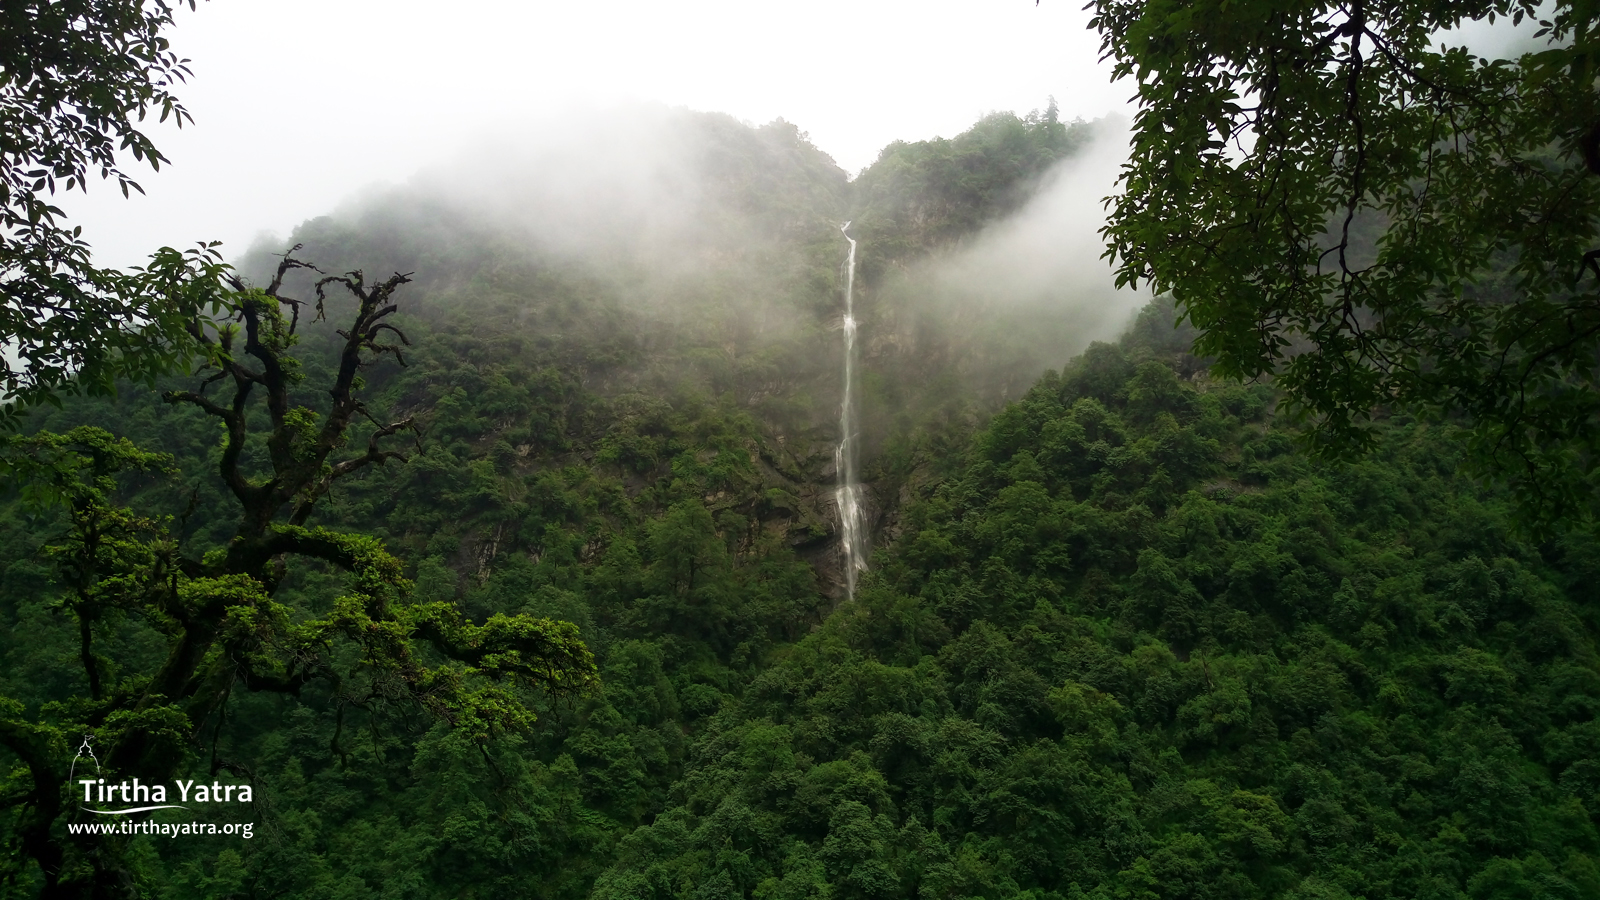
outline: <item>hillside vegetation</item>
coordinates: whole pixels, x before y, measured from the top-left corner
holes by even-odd
[[[473,196],[425,179],[299,229],[297,255],[330,271],[417,272],[399,298],[409,349],[365,373],[368,405],[380,422],[415,414],[422,427],[405,454],[324,497],[315,524],[373,535],[406,564],[416,602],[450,601],[474,622],[514,612],[574,622],[598,663],[602,686],[577,700],[523,695],[539,718],[531,729],[480,742],[381,692],[309,684],[300,694],[232,692],[223,721],[184,757],[195,778],[242,772],[256,788],[252,840],[133,840],[136,891],[164,897],[914,898],[1451,898],[1600,896],[1599,541],[1587,530],[1535,545],[1513,530],[1501,496],[1456,474],[1460,452],[1449,424],[1386,420],[1378,454],[1350,464],[1308,460],[1274,412],[1272,388],[1212,382],[1159,301],[1112,341],[1090,344],[1080,311],[994,299],[978,319],[940,269],[1033,202],[1092,140],[1091,126],[1059,123],[1053,112],[990,116],[956,139],[895,144],[853,181],[786,122],[753,129],[721,116],[668,115],[617,181],[580,166],[583,142],[533,148],[552,176]],[[83,695],[77,630],[51,550],[65,521],[6,485],[0,504],[0,693],[45,718]],[[51,432],[96,425],[173,458],[175,471],[125,480],[120,496],[201,553],[230,541],[231,501],[216,477],[219,431],[203,413],[131,387],[115,400],[76,400],[30,421]],[[842,224],[861,240],[862,385],[877,554],[854,602],[840,602],[833,503]],[[102,623],[101,645],[118,677],[134,677],[164,652],[158,633],[131,616]],[[333,301],[296,347],[306,378],[298,402],[317,409],[345,311]],[[342,590],[333,570],[297,569],[273,599],[309,615],[327,611]],[[0,890],[32,897],[39,875],[23,866]]]
[[[1460,450],[1444,429],[1392,422],[1378,458],[1345,466],[1309,464],[1271,420],[1266,389],[1185,384],[1167,361],[1133,341],[1097,346],[1059,376],[1048,376],[977,435],[959,469],[907,513],[911,523],[853,605],[836,610],[820,630],[781,652],[705,729],[670,808],[628,838],[595,892],[600,898],[689,896],[714,883],[725,897],[1579,897],[1600,893],[1595,819],[1600,674],[1596,668],[1593,537],[1575,535],[1552,547],[1530,548],[1509,534],[1500,506],[1453,476]]]

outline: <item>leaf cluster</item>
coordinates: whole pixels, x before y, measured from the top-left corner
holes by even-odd
[[[7,347],[0,361],[0,424],[14,426],[23,407],[58,402],[61,393],[108,393],[118,377],[146,381],[185,365],[194,350],[185,337],[194,319],[217,311],[227,269],[210,243],[184,254],[164,247],[144,266],[127,273],[95,266],[80,227],[66,226],[64,213],[49,200],[58,190],[86,190],[91,176],[115,180],[124,195],[141,187],[118,164],[119,153],[157,169],[166,161],[142,128],[148,116],[182,125],[191,116],[171,92],[190,72],[163,34],[173,23],[174,6],[162,0],[105,0],[61,2],[30,1],[7,4],[0,16],[0,339]]]
[[[1146,283],[1171,296],[1200,334],[1195,348],[1227,376],[1246,379],[1274,375],[1289,410],[1303,417],[1311,444],[1335,455],[1371,448],[1374,416],[1389,408],[1468,423],[1474,467],[1513,482],[1531,519],[1546,521],[1588,516],[1589,480],[1597,469],[1596,338],[1600,331],[1593,252],[1600,201],[1592,10],[1582,4],[1505,2],[1419,3],[1202,4],[1109,0],[1092,5],[1105,54],[1140,91],[1131,154],[1105,235],[1124,284]],[[1538,21],[1540,46],[1514,60],[1480,58],[1438,36],[1441,29],[1498,18]]]

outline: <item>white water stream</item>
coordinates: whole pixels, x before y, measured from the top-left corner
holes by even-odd
[[[868,552],[865,513],[862,502],[862,486],[858,479],[858,436],[855,420],[853,375],[857,326],[853,313],[853,285],[857,242],[847,234],[851,222],[845,222],[840,231],[850,244],[846,267],[845,311],[843,319],[844,351],[843,396],[840,417],[840,440],[834,453],[838,482],[836,497],[840,521],[840,541],[848,598],[853,599],[859,575],[866,569]]]

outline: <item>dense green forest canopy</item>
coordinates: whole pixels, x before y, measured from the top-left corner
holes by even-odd
[[[1271,386],[1214,382],[1161,302],[1108,342],[1067,345],[1021,389],[998,389],[1018,359],[990,332],[955,324],[925,276],[1028,210],[1092,136],[1045,113],[988,118],[957,139],[894,146],[852,182],[787,123],[753,128],[713,115],[674,119],[679,152],[634,170],[676,199],[670,218],[609,216],[565,239],[501,214],[479,215],[422,184],[301,228],[298,254],[330,270],[417,271],[401,291],[406,367],[388,359],[362,372],[365,403],[376,423],[416,422],[399,458],[338,483],[317,504],[314,526],[380,541],[411,587],[404,603],[453,609],[475,626],[506,615],[571,622],[595,661],[600,685],[583,696],[518,695],[537,724],[480,741],[401,698],[320,682],[296,694],[238,689],[226,699],[226,725],[180,746],[175,765],[199,778],[223,770],[255,786],[253,838],[130,838],[122,870],[130,893],[166,897],[1045,898],[1583,897],[1600,895],[1599,621],[1600,543],[1589,529],[1534,543],[1511,527],[1507,495],[1461,476],[1459,434],[1448,424],[1385,417],[1375,457],[1345,464],[1305,457]],[[55,567],[70,517],[0,495],[0,689],[30,721],[60,722],[89,692],[69,589]],[[173,472],[130,476],[107,490],[201,557],[232,542],[237,521],[217,468],[226,446],[206,410],[135,387],[35,414],[32,426],[58,434],[97,426],[169,458]],[[831,460],[838,398],[839,224],[862,236],[863,407],[873,430],[865,462],[877,553],[854,603],[839,603]],[[325,324],[305,309],[292,353],[308,386],[336,376],[354,301],[330,293]],[[162,652],[132,617],[112,614],[93,625],[109,682],[131,676]],[[271,599],[310,618],[327,614],[345,589],[338,568],[310,563],[286,570]],[[0,828],[15,843],[30,807],[11,778]],[[2,890],[37,896],[41,872],[21,865]],[[265,475],[271,450],[261,443],[241,457]],[[359,451],[378,426],[359,419],[348,452]],[[1017,306],[1012,328],[1050,328]]]
[[[1335,2],[1097,0],[1089,6],[1115,76],[1133,78],[1138,106],[1129,161],[1105,232],[1123,281],[1146,282],[1172,297],[1199,332],[1197,348],[1231,378],[1275,374],[1288,409],[1302,414],[1316,446],[1339,454],[1370,445],[1369,422],[1389,408],[1467,424],[1473,467],[1512,484],[1535,528],[1562,518],[1595,516],[1595,478],[1600,469],[1600,158],[1600,92],[1595,91],[1600,13],[1588,2],[1517,0]],[[1523,45],[1511,60],[1475,56],[1462,29],[1486,29],[1523,24]]]
[[[1462,455],[1448,431],[1412,422],[1387,422],[1382,454],[1348,466],[1311,463],[1272,419],[1270,390],[1185,380],[1182,341],[1145,342],[1137,332],[1117,346],[1100,345],[1005,409],[974,439],[959,468],[910,510],[910,525],[853,605],[837,609],[819,630],[781,653],[703,731],[695,764],[656,821],[626,837],[595,897],[744,896],[769,897],[1579,897],[1599,891],[1594,804],[1596,672],[1592,534],[1532,548],[1508,530],[1503,502],[1471,489],[1454,473]],[[1160,337],[1168,311],[1152,309],[1142,325]]]

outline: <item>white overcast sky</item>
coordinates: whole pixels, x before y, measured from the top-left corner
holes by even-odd
[[[91,183],[89,195],[59,198],[105,265],[135,265],[157,246],[221,239],[230,255],[240,253],[262,232],[284,237],[299,223],[374,185],[403,182],[422,167],[449,159],[478,135],[559,116],[563,110],[645,101],[726,113],[757,125],[782,117],[796,124],[850,173],[860,171],[887,142],[956,135],[990,110],[1028,112],[1056,97],[1064,119],[1128,112],[1132,84],[1112,85],[1078,0],[812,0],[803,4],[715,0],[572,2],[492,0],[451,4],[405,0],[208,0],[194,13],[182,7],[171,34],[175,50],[190,59],[194,75],[179,93],[196,120],[182,130],[153,125],[150,132],[172,165],[138,177],[148,194],[125,201],[110,183]]]

